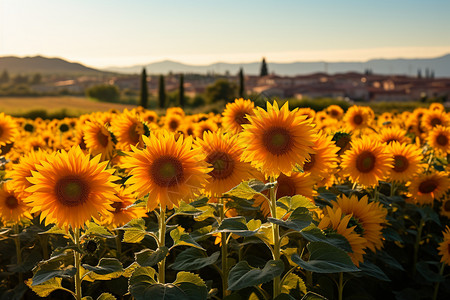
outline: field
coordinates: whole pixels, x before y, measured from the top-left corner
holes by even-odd
[[[0,116],[0,299],[74,299],[78,300],[149,299],[205,300],[212,299],[292,300],[345,299],[450,299],[450,115],[442,104],[434,103],[408,111],[378,113],[368,106],[347,105],[345,110],[335,104],[316,111],[308,107],[290,110],[287,103],[268,102],[259,107],[249,100],[237,99],[227,104],[222,112],[189,114],[179,107],[168,108],[163,114],[153,111],[68,97],[61,98],[0,99],[0,107],[7,109]],[[17,110],[63,109],[67,106],[89,112],[72,118],[50,119],[11,117],[8,112],[20,114]]]

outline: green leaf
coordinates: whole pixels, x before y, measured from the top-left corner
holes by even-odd
[[[130,286],[136,284],[140,282],[145,282],[149,284],[158,283],[155,281],[156,271],[151,267],[139,267],[134,270],[134,271],[130,278],[129,282]]]
[[[57,277],[66,278],[70,278],[74,276],[76,272],[76,268],[71,266],[64,268],[62,262],[57,260],[49,261],[39,264],[33,271],[34,274],[32,278],[33,285],[40,285],[53,278]]]
[[[215,209],[214,208],[210,206],[206,206],[201,208],[202,212],[200,215],[194,216],[194,219],[197,221],[203,221],[207,219],[208,218],[215,218],[214,211],[215,213]]]
[[[48,230],[44,232],[40,232],[39,234],[52,234],[63,235],[69,237],[69,233],[66,230],[62,229],[55,225],[56,226],[54,226]]]
[[[274,300],[295,300],[295,298],[291,296],[287,293],[281,293],[283,294],[279,294]]]
[[[179,272],[175,281],[174,284],[179,287],[187,298],[185,299],[194,300],[199,300],[206,299],[208,295],[208,291],[205,282],[201,279],[199,275],[187,272]]]
[[[62,289],[63,288],[61,284],[62,278],[56,277],[55,277],[48,280],[41,284],[37,285],[34,284],[33,279],[30,278],[30,279],[26,281],[26,284],[40,297],[46,297],[50,295],[50,293],[58,289]]]
[[[128,243],[138,243],[142,241],[147,233],[145,230],[145,221],[141,218],[137,218],[139,219],[134,219],[122,227],[116,229],[119,229],[124,230],[124,236],[122,241]]]
[[[139,265],[145,267],[149,267],[155,265],[166,257],[169,251],[169,249],[165,246],[159,248],[155,251],[150,249],[145,249],[137,253],[135,253],[135,259]]]
[[[433,208],[429,206],[424,206],[426,207],[422,207],[419,209],[418,210],[425,222],[429,221],[433,221],[434,222],[438,225],[441,226],[441,222],[440,221],[439,216]]]
[[[288,294],[290,293],[290,291],[298,288],[302,294],[306,294],[307,291],[306,286],[303,280],[297,275],[293,273],[290,273],[284,280],[282,286],[282,292]]]
[[[108,293],[103,293],[96,299],[99,300],[116,300],[116,296],[115,298],[112,294]]]
[[[390,227],[386,227],[382,229],[382,231],[383,237],[390,241],[397,241],[402,243],[404,242],[402,238],[396,230]]]
[[[310,291],[304,295],[301,300],[326,300],[328,299],[320,295]]]
[[[215,233],[220,232],[224,232],[233,233],[243,237],[247,237],[255,235],[259,230],[259,228],[253,230],[249,230],[248,226],[247,226],[245,217],[231,217],[233,218],[228,218],[224,219],[218,228],[215,232]]]
[[[123,274],[124,270],[122,265],[120,261],[114,258],[102,258],[96,266],[91,266],[83,263],[82,267],[91,272],[86,274],[87,280],[108,280],[119,277]]]
[[[90,296],[86,296],[81,298],[83,300],[92,300],[94,299]]]
[[[87,229],[86,230],[81,238],[91,235],[99,236],[109,238],[115,237],[104,227],[96,224],[97,223],[91,222],[90,222]]]
[[[323,231],[316,226],[312,224],[311,225],[303,229],[300,233],[305,239],[311,242],[324,242],[336,247],[340,248],[346,252],[351,253],[352,251],[351,247],[347,239],[343,236],[339,234],[335,233],[330,233],[326,235]]]
[[[174,262],[170,267],[175,270],[197,270],[215,263],[220,256],[220,252],[218,251],[214,253],[208,257],[205,252],[200,250],[196,248],[188,248],[177,255]]]
[[[435,272],[430,269],[430,264],[434,264],[436,262],[432,262],[420,261],[415,265],[417,270],[425,279],[426,280],[430,282],[443,282],[445,281],[445,277],[440,274]],[[437,267],[439,268],[439,264]]]
[[[181,201],[178,208],[175,208],[175,213],[173,214],[180,215],[185,215],[198,216],[202,214],[203,212],[203,211],[193,206],[182,201]]]
[[[359,264],[359,267],[361,271],[360,275],[367,275],[378,279],[384,281],[391,281],[383,271],[377,266],[369,261],[363,261],[365,262]]]
[[[310,271],[318,273],[327,273],[350,272],[355,272],[360,270],[355,266],[346,252],[325,242],[310,242],[307,246],[310,256],[309,261],[305,261],[297,254],[293,254],[291,257],[292,261],[294,262],[304,269]]]
[[[299,207],[294,210],[286,221],[279,219],[271,218],[267,218],[268,221],[272,223],[277,224],[284,227],[298,231],[300,231],[310,225],[312,221],[312,218],[310,214],[308,209],[303,207]]]
[[[266,196],[260,192],[269,186],[267,186],[263,183],[257,180],[251,180],[249,181],[245,181],[241,183],[240,184],[229,191],[225,193],[226,195],[246,199],[248,200],[251,199],[256,195],[260,195],[266,198]]]
[[[230,271],[228,278],[229,290],[239,290],[248,287],[265,283],[282,274],[284,270],[284,263],[280,260],[271,260],[266,263],[263,269],[255,268],[251,267],[246,261],[241,261],[234,266]]]
[[[312,209],[316,208],[316,207],[313,202],[309,199],[301,195],[297,195],[290,197],[291,196],[286,196],[281,198],[277,200],[277,204],[279,207],[281,203],[282,204],[288,212],[293,211],[298,208],[302,207],[308,209]]]
[[[170,236],[171,236],[174,242],[174,244],[172,247],[184,245],[193,247],[206,251],[206,250],[199,245],[189,234],[185,233],[184,228],[180,226],[178,226],[170,232]]]

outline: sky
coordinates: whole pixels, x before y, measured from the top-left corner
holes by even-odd
[[[330,0],[257,0],[230,0],[226,1],[204,0],[167,0],[163,1],[135,0],[0,0],[0,55],[58,57],[97,68],[145,64],[168,59],[190,64],[207,64],[217,62],[239,63],[260,61],[263,56],[269,62],[318,61],[364,61],[377,58],[430,58],[450,53],[450,0],[380,0],[376,1]]]

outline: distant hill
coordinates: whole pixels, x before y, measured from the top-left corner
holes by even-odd
[[[427,69],[434,73],[435,77],[450,77],[450,54],[440,57],[428,59],[375,59],[364,62],[303,62],[281,63],[274,63],[268,62],[269,73],[273,72],[279,75],[302,75],[320,72],[326,72],[332,74],[350,72],[358,72],[362,73],[367,69],[371,69],[373,73],[387,75],[392,74],[416,76],[419,69],[424,77]],[[170,72],[197,73],[215,73],[224,74],[227,70],[231,74],[236,74],[242,66],[245,74],[259,74],[261,62],[245,63],[216,63],[208,65],[190,65],[172,61],[166,60],[164,61],[127,67],[110,67],[104,70],[122,73],[140,73],[145,65],[148,74],[165,74]]]
[[[29,73],[54,74],[65,74],[90,75],[101,74],[105,72],[93,68],[87,67],[79,63],[68,62],[68,61],[58,58],[49,58],[40,56],[30,57],[23,57],[23,58],[12,56],[7,56],[5,57],[0,57],[0,72],[7,70],[10,74]]]

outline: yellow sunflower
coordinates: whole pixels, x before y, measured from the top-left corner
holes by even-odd
[[[173,132],[177,132],[182,124],[183,122],[183,118],[181,115],[177,114],[168,114],[170,115],[166,115],[164,119],[164,128],[165,128],[169,131]]]
[[[446,198],[448,199],[444,199],[442,202],[440,213],[441,216],[444,216],[450,219],[450,198]]]
[[[316,112],[312,109],[308,107],[304,107],[306,108],[299,108],[297,111],[298,114],[302,115],[306,115],[307,117],[308,118],[313,119],[315,118]]]
[[[89,121],[84,124],[84,140],[86,147],[91,155],[95,156],[101,153],[101,161],[107,160],[111,158],[113,154],[114,146],[113,138],[111,134],[105,126],[97,122],[91,122]]]
[[[5,144],[14,142],[15,139],[19,132],[18,133],[17,125],[15,121],[11,116],[7,115],[6,116],[3,112],[1,113],[0,114],[0,146],[5,145]]]
[[[341,164],[343,176],[350,176],[351,181],[356,182],[366,187],[377,185],[379,180],[383,180],[392,166],[393,159],[385,146],[375,140],[364,137],[361,139],[351,141],[352,148],[344,153]]]
[[[306,120],[306,116],[299,115],[295,111],[289,111],[287,102],[280,110],[278,105],[275,101],[274,104],[267,103],[267,111],[259,107],[255,109],[253,116],[248,115],[250,124],[242,125],[244,129],[240,136],[240,143],[245,146],[242,158],[244,161],[249,162],[255,167],[259,169],[267,176],[278,177],[281,172],[289,176],[297,164],[302,165],[306,159],[310,159],[310,153],[314,152],[312,149],[315,139],[317,138],[310,121]]]
[[[32,171],[32,177],[27,178],[33,185],[24,190],[32,194],[25,200],[32,208],[31,213],[39,212],[41,220],[45,219],[45,224],[55,223],[60,227],[65,227],[80,228],[93,217],[97,218],[99,214],[105,214],[110,207],[110,204],[116,199],[115,192],[115,184],[112,182],[121,179],[112,175],[114,169],[106,170],[107,162],[100,162],[100,155],[99,155],[90,160],[90,156],[83,153],[79,147],[73,147],[67,152],[63,150],[59,152],[48,162],[42,162],[42,165],[36,165],[37,172]]]
[[[246,115],[252,115],[253,113],[254,105],[253,101],[249,100],[244,100],[243,98],[239,98],[232,103],[228,103],[223,113],[222,124],[223,127],[227,132],[238,133],[242,130],[242,124],[249,124],[249,120],[247,119]]]
[[[205,132],[215,132],[218,130],[218,126],[217,125],[213,120],[209,119],[208,120],[199,122],[200,123],[195,124],[194,135],[198,138],[202,138]]]
[[[450,228],[447,224],[445,231],[443,231],[443,240],[439,245],[438,249],[439,251],[439,255],[441,255],[441,262],[447,264],[445,265],[450,266]]]
[[[340,106],[336,105],[331,105],[326,108],[326,110],[327,114],[332,118],[336,119],[340,119],[344,115],[344,111]]]
[[[376,136],[381,143],[389,144],[395,141],[396,141],[402,144],[405,143],[409,143],[412,141],[405,135],[407,134],[406,130],[402,129],[398,127],[388,127],[381,129],[378,135],[376,135]]]
[[[325,215],[319,223],[318,227],[323,230],[332,230],[341,235],[345,237],[351,246],[352,252],[348,253],[353,263],[357,266],[359,266],[359,263],[364,261],[363,255],[366,254],[364,250],[366,246],[367,240],[360,235],[355,231],[356,225],[352,226],[350,223],[352,216],[351,214],[347,215],[343,215],[341,208],[333,209],[327,205]]]
[[[310,173],[312,177],[316,179],[320,179],[328,175],[330,170],[336,168],[338,159],[337,152],[341,149],[336,146],[334,141],[332,141],[333,136],[328,136],[322,132],[319,132],[317,140],[314,143],[313,149],[315,153],[311,154],[309,161],[305,162],[303,166],[303,172]]]
[[[431,130],[427,139],[428,143],[435,149],[439,152],[445,154],[450,153],[450,127],[446,127],[438,125]]]
[[[149,123],[153,123],[157,124],[158,122],[158,115],[155,111],[149,110],[145,110],[144,113],[141,114],[141,116],[144,121]]]
[[[450,187],[450,180],[445,173],[441,172],[434,173],[421,175],[413,179],[410,183],[408,189],[410,193],[413,200],[417,203],[421,205],[432,204],[434,199],[438,200],[439,198],[443,196]]]
[[[336,201],[332,201],[333,208],[340,208],[345,215],[352,215],[350,222],[352,225],[356,223],[355,231],[367,240],[366,247],[375,252],[383,247],[383,242],[382,229],[386,222],[387,210],[378,202],[369,202],[367,196],[362,197],[359,201],[357,196],[353,195],[349,198],[343,195],[338,197]]]
[[[346,126],[352,131],[359,130],[367,127],[371,121],[372,119],[371,115],[366,107],[358,106],[354,105],[349,108],[344,116],[343,121]]]
[[[32,217],[29,211],[30,209],[23,200],[25,195],[15,189],[12,181],[8,181],[4,182],[0,190],[0,219],[4,222],[11,222],[18,223],[21,219],[26,218],[31,219]]]
[[[206,156],[206,162],[212,165],[213,170],[212,170],[207,174],[211,176],[205,187],[207,195],[219,197],[224,193],[228,191],[242,182],[251,178],[253,169],[249,163],[242,162],[240,159],[243,151],[237,140],[238,136],[228,133],[227,135],[220,131],[216,133],[207,132],[203,134],[203,139],[197,139],[197,144],[199,145]]]
[[[391,181],[405,182],[411,179],[423,169],[421,162],[423,157],[421,149],[414,144],[401,144],[398,142],[392,142],[388,148],[390,151],[394,160],[393,166],[390,170],[389,175],[386,177]]]
[[[135,113],[129,112],[126,108],[123,113],[115,117],[111,122],[111,128],[113,133],[117,139],[117,148],[122,150],[129,151],[131,147],[141,143],[142,141],[141,136],[145,133],[145,129],[143,123]]]
[[[205,156],[198,147],[192,147],[193,138],[180,136],[176,141],[173,134],[165,131],[157,135],[151,133],[149,138],[143,137],[146,147],[147,148],[140,150],[132,146],[133,152],[128,153],[130,157],[125,157],[123,167],[130,169],[131,176],[126,183],[131,185],[129,190],[137,192],[140,197],[149,194],[147,205],[149,211],[154,210],[160,203],[162,208],[167,208],[171,209],[175,206],[178,206],[179,200],[188,200],[192,198],[195,192],[201,190],[209,177],[207,173],[212,170],[206,166]]]
[[[428,131],[431,130],[438,125],[445,126],[450,126],[450,118],[446,112],[445,111],[433,110],[427,110],[424,114],[421,121],[421,124],[424,129]]]

